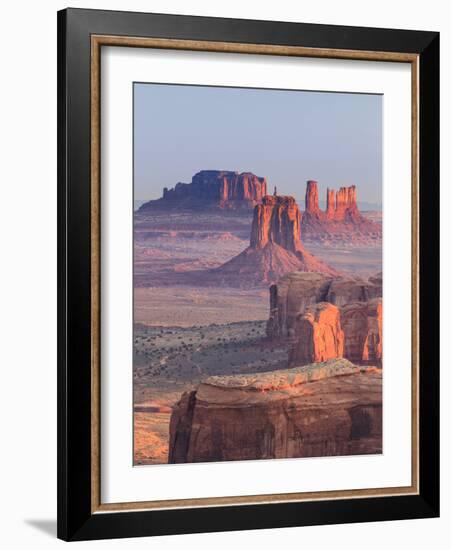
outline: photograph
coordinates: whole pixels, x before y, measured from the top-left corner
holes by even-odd
[[[133,82],[133,466],[210,462],[383,454],[383,260],[383,225],[383,94]]]

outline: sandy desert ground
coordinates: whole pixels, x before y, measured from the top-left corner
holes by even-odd
[[[287,348],[265,340],[266,321],[243,321],[225,324],[196,325],[188,328],[178,327],[148,327],[141,325],[135,325],[134,344],[135,464],[148,464],[166,462],[168,447],[169,421],[172,406],[177,402],[183,392],[192,389],[202,380],[214,375],[255,373],[276,370],[287,366]]]

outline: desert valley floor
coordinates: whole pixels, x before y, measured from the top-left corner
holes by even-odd
[[[171,413],[183,392],[196,388],[200,382],[211,376],[269,372],[288,368],[289,345],[284,341],[266,339],[266,327],[270,314],[269,284],[251,288],[221,285],[208,281],[208,273],[241,253],[248,245],[253,213],[213,211],[209,213],[176,211],[170,212],[156,209],[151,212],[135,212],[134,287],[134,464],[139,465],[168,463],[169,425]],[[326,240],[305,240],[307,250],[343,274],[365,278],[383,270],[381,240],[361,239],[356,242],[335,242]],[[364,215],[378,223],[381,219],[381,212],[369,212]]]

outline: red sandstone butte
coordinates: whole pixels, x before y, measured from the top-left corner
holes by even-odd
[[[276,244],[291,252],[295,253],[302,250],[300,224],[300,212],[294,198],[289,196],[265,196],[261,205],[257,205],[254,210],[254,216],[251,231],[250,246],[255,249],[261,249],[270,243]]]
[[[318,196],[318,183],[313,180],[307,180],[305,199],[305,211],[302,216],[301,227],[306,240],[333,241],[337,240],[345,241],[349,244],[360,241],[379,241],[382,235],[382,225],[364,217],[360,212],[357,205],[357,189],[355,185],[348,187],[341,187],[338,191],[328,188],[326,198],[326,210],[322,211],[319,207]]]
[[[144,212],[153,208],[188,209],[208,208],[210,207],[224,209],[252,209],[255,205],[260,203],[262,199],[267,193],[267,184],[266,179],[249,172],[242,173],[229,171],[211,170],[203,170],[193,175],[191,183],[184,183],[180,182],[172,189],[164,188],[162,199],[150,201],[141,206],[140,211]]]
[[[344,347],[344,333],[341,328],[340,319],[340,312],[337,307],[327,302],[321,302],[308,307],[303,315],[299,316],[296,327],[296,341],[291,350],[289,364],[303,365],[320,362],[343,357]]]
[[[275,282],[284,275],[294,271],[327,273],[332,276],[339,275],[337,271],[314,256],[305,249],[301,241],[300,220],[300,212],[294,198],[289,196],[265,196],[262,200],[262,204],[255,206],[249,247],[226,263],[210,272],[218,284],[226,286],[236,286],[245,287],[265,285]]]

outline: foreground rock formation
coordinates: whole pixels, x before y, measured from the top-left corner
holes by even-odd
[[[366,281],[343,277],[333,278],[321,273],[303,273],[295,272],[281,278],[277,285],[272,285],[270,289],[270,315],[267,325],[267,334],[270,339],[276,340],[285,339],[292,343],[289,361],[291,365],[301,365],[343,357],[359,363],[370,362],[378,365],[382,365],[382,279],[380,274]]]
[[[326,210],[322,211],[319,207],[318,188],[317,182],[313,180],[308,180],[306,188],[305,203],[306,207],[302,217],[302,231],[306,240],[319,241],[329,241],[344,240],[349,244],[363,240],[379,240],[382,236],[382,225],[364,217],[360,212],[357,205],[357,190],[355,186],[343,187],[336,192],[332,189],[327,189],[327,197]]]
[[[340,320],[340,310],[335,306],[326,302],[322,302],[306,308],[305,313],[298,318],[296,328],[296,341],[292,348],[290,356],[290,364],[306,365],[307,364],[321,362],[331,359],[343,357],[345,339]]]
[[[194,209],[205,208],[236,209],[252,209],[255,205],[260,203],[267,192],[267,183],[265,177],[259,177],[249,172],[240,173],[231,171],[209,170],[204,170],[193,175],[191,184],[179,182],[173,189],[164,188],[162,199],[150,201],[141,206],[140,212],[145,212],[157,208]]]
[[[172,412],[170,425],[169,463],[199,462],[368,454],[382,453],[382,380],[381,371],[377,369],[359,369],[345,359],[300,368],[255,375],[242,375],[226,377],[213,377],[206,380],[194,391],[184,393]]]
[[[382,274],[380,273],[366,280],[356,278],[331,276],[326,273],[311,273],[293,272],[284,276],[275,284],[270,287],[270,315],[267,327],[268,336],[275,339],[284,338],[292,339],[295,334],[295,328],[298,317],[305,313],[308,306],[322,302],[328,302],[339,307],[356,302],[367,302],[374,298],[382,297]]]
[[[344,357],[357,363],[370,362],[377,365],[381,365],[382,357],[382,298],[377,298],[367,302],[358,302],[347,305],[340,309],[330,303],[322,302],[308,307],[305,312],[297,318],[294,338],[289,359],[290,365],[302,365],[319,362],[331,359]]]
[[[213,271],[220,284],[230,284],[236,286],[253,286],[275,282],[282,276],[294,271],[326,273],[331,276],[339,275],[337,271],[308,252],[302,244],[300,223],[301,219],[300,211],[293,197],[287,196],[265,196],[262,200],[262,204],[255,206],[251,231],[250,244],[243,252]]]

